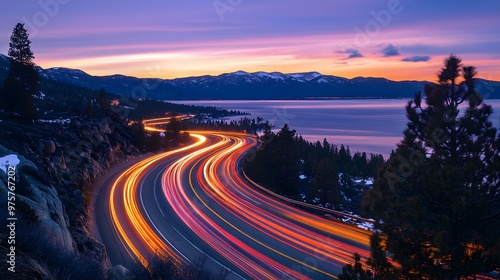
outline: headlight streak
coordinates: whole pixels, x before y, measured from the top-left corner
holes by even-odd
[[[181,149],[153,156],[135,164],[120,175],[113,184],[110,192],[109,209],[114,228],[131,258],[139,261],[148,268],[147,257],[153,254],[164,256],[179,264],[188,259],[167,240],[155,223],[168,222],[167,217],[162,221],[155,220],[149,215],[141,194],[142,187],[141,182],[156,165],[176,154],[182,155],[163,169],[161,180],[162,192],[171,208],[186,227],[224,258],[252,278],[257,279],[279,279],[283,277],[294,279],[310,279],[311,275],[322,275],[327,277],[336,278],[332,271],[339,271],[341,266],[352,261],[353,252],[358,252],[365,260],[369,255],[369,232],[341,223],[331,221],[303,211],[271,197],[261,191],[244,178],[237,166],[248,150],[255,146],[257,140],[243,133],[209,132],[189,132],[197,139],[196,143]]]
[[[172,207],[181,220],[195,233],[224,257],[232,262],[249,275],[254,278],[262,278],[271,279],[272,275],[261,268],[242,253],[232,248],[231,244],[222,238],[215,238],[218,236],[223,236],[227,238],[229,234],[206,216],[186,192],[182,186],[182,178],[184,166],[191,162],[196,162],[198,156],[208,152],[228,143],[230,139],[226,137],[222,137],[220,142],[212,146],[193,153],[181,159],[173,164],[164,172],[163,179],[163,189],[166,197]],[[250,247],[234,239],[233,240],[248,250],[252,250]],[[198,195],[198,199],[207,206]],[[189,175],[190,184],[192,184],[191,179]]]
[[[119,176],[112,185],[110,193],[109,209],[113,225],[129,254],[133,259],[137,258],[145,267],[148,267],[147,260],[128,236],[124,227],[132,225],[132,229],[142,238],[142,244],[148,247],[149,251],[155,254],[165,255],[171,257],[174,262],[180,263],[180,257],[171,250],[171,248],[167,247],[148,225],[143,218],[138,207],[135,194],[138,184],[138,180],[147,168],[161,160],[174,154],[189,150],[202,144],[207,140],[204,136],[192,135],[199,140],[191,145],[177,150],[156,155],[135,164]],[[122,201],[124,209],[117,209],[118,205],[115,201],[115,193],[122,192]],[[124,210],[127,215],[127,221],[121,221],[116,212]]]
[[[237,184],[233,176],[238,173],[236,169],[236,162],[241,155],[246,149],[239,149],[243,143],[240,143],[232,148],[220,153],[219,155],[211,157],[204,165],[204,176],[212,180],[207,180],[212,190],[217,190],[216,192],[222,199],[221,206],[236,216],[250,224],[256,229],[306,254],[310,254],[314,252],[320,257],[325,259],[330,258],[336,260],[341,263],[349,262],[352,257],[352,251],[362,251],[358,248],[337,242],[330,246],[331,240],[325,241],[325,237],[303,228],[298,228],[296,224],[291,223],[267,212],[257,208],[229,190],[225,186],[219,179],[215,170],[223,159],[229,163],[225,167],[225,172],[233,184],[229,184],[235,188],[239,187],[243,190],[238,190],[238,193],[243,193],[247,189],[251,190],[253,188],[244,183],[241,178]],[[303,266],[331,277],[334,276],[309,265],[304,263],[285,255],[285,256]],[[368,236],[366,232],[361,232],[365,238],[361,244],[367,244],[368,240]],[[262,195],[260,195],[261,201],[271,207],[276,207],[269,204],[262,200]],[[318,220],[318,216],[310,215],[313,219]],[[243,195],[255,203],[255,199],[250,199],[248,195]],[[286,205],[290,210],[296,211],[298,210]],[[343,251],[336,248],[336,246],[343,247]],[[323,220],[323,222],[332,223],[329,221]],[[367,255],[364,249],[363,255]],[[334,251],[338,256],[333,255]]]

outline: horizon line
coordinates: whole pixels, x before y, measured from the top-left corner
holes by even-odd
[[[234,74],[239,72],[243,72],[247,74],[253,74],[262,73],[271,74],[276,73],[285,75],[302,74],[317,73],[323,76],[327,76],[351,80],[359,78],[386,79],[385,80],[396,82],[428,82],[437,83],[434,81],[423,79],[391,79],[387,77],[381,76],[365,76],[361,75],[350,78],[344,76],[340,76],[331,74],[325,74],[316,70],[312,70],[300,72],[283,72],[275,70],[271,72],[261,70],[257,71],[248,71],[240,69],[228,72],[226,71],[220,72],[216,74],[210,74],[192,75],[176,77],[172,78],[154,77],[148,77],[143,75],[139,75],[116,73],[100,75],[91,74],[90,72],[79,68],[74,68],[62,66],[57,66],[45,68],[40,65],[36,63],[34,65],[39,67],[44,70],[56,69],[60,68],[65,69],[81,71],[86,74],[95,77],[102,77],[121,76],[142,79],[149,79],[172,80],[179,79],[198,78],[208,76],[213,77],[217,77],[223,75],[230,74]],[[480,79],[488,81],[496,82],[500,82],[500,80],[492,80],[484,78],[479,76],[475,79]],[[1,53],[0,52],[0,56],[10,58],[10,57]],[[436,79],[437,81],[437,74]]]

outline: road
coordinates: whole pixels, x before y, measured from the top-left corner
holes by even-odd
[[[196,262],[206,255],[206,268],[213,271],[228,270],[227,279],[330,279],[341,273],[341,267],[352,261],[352,254],[357,251],[365,260],[369,255],[369,232],[354,226],[332,221],[304,211],[276,199],[252,185],[241,173],[241,164],[244,157],[256,145],[257,139],[244,134],[215,132],[190,132],[196,141],[192,144],[177,150],[151,156],[117,172],[106,181],[100,191],[96,204],[96,221],[100,236],[107,249],[112,265],[122,264],[127,265],[138,261],[145,265],[153,254],[162,254],[177,263]]]

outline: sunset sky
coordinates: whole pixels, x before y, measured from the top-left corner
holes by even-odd
[[[384,77],[395,80],[434,80],[444,58],[452,53],[461,57],[465,64],[477,66],[480,77],[492,80],[500,80],[500,0],[459,1],[397,0],[338,1],[328,0],[307,1],[303,0],[160,0],[142,1],[110,0],[39,0],[2,0],[0,15],[0,53],[7,54],[9,38],[13,28],[19,22],[24,22],[29,32],[38,65],[45,68],[60,66],[81,69],[93,75],[123,74],[144,77],[172,78],[210,74],[214,75],[241,70],[252,72],[261,71],[290,73],[312,71],[350,78],[358,76]]]

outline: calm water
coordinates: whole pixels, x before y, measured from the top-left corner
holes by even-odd
[[[311,141],[322,140],[326,138],[329,142],[340,146],[340,144],[348,145],[352,151],[365,151],[369,153],[380,153],[387,157],[391,151],[401,139],[407,122],[404,108],[408,100],[398,100],[304,100],[283,101],[279,100],[265,101],[179,101],[178,103],[210,106],[214,106],[231,110],[238,110],[251,113],[253,117],[260,116],[269,121],[278,129],[286,123],[305,138]],[[486,103],[492,105],[494,109],[494,114],[490,119],[496,127],[500,127],[500,100],[486,100]]]

